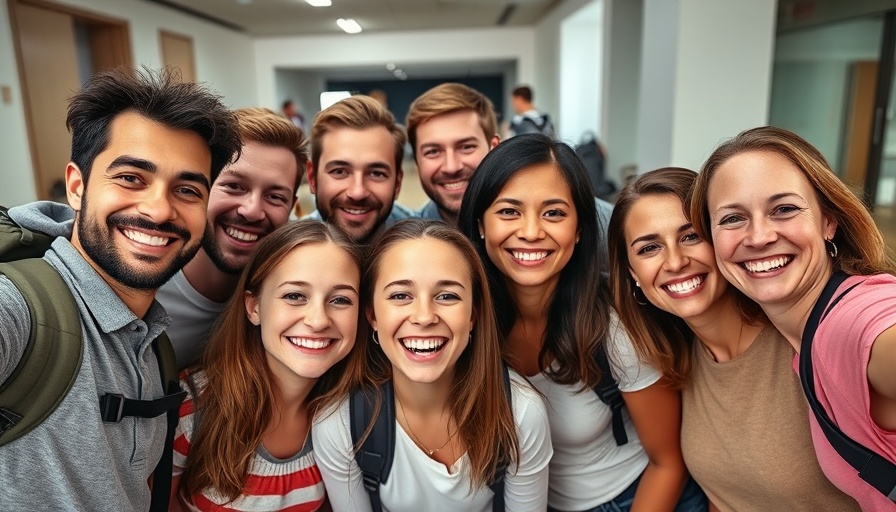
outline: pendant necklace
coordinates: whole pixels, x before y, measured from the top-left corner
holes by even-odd
[[[411,427],[402,403],[398,400],[398,404],[401,411],[409,432],[415,443],[430,457],[444,448],[448,445],[456,434],[458,430],[455,430],[454,434],[450,434],[448,438],[444,444],[438,448],[432,449],[427,448],[418,438]],[[446,425],[446,433],[448,433],[448,428]]]

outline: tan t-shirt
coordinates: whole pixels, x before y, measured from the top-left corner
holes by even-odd
[[[741,512],[778,510],[815,512],[825,510],[842,512],[860,510],[856,502],[833,486],[824,476],[817,462],[809,430],[808,409],[798,377],[791,368],[794,352],[786,340],[773,327],[767,327],[745,352],[731,361],[717,364],[700,344],[695,344],[696,354],[693,376],[683,393],[682,450],[688,469],[710,499],[720,510]]]

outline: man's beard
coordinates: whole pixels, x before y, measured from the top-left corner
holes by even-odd
[[[188,231],[171,223],[155,224],[141,217],[117,213],[107,217],[105,233],[95,219],[88,220],[86,199],[77,220],[78,238],[81,246],[88,257],[114,280],[129,288],[145,290],[154,290],[159,288],[179,271],[193,258],[200,247],[199,242],[191,246],[187,245],[191,237]],[[114,230],[130,228],[175,234],[184,242],[185,246],[166,267],[153,273],[144,272],[125,263],[115,243]],[[137,254],[135,258],[150,263],[157,261],[155,257]]]

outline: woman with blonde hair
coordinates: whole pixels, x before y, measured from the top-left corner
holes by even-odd
[[[812,409],[810,417],[816,454],[826,476],[839,488],[857,500],[864,510],[892,510],[896,484],[896,337],[896,278],[882,237],[867,209],[832,171],[820,152],[796,134],[776,127],[759,127],[743,132],[718,147],[708,159],[696,183],[690,209],[696,232],[712,239],[719,268],[728,281],[760,305],[767,316],[800,355],[798,369]],[[838,441],[837,429],[856,444]]]
[[[354,382],[355,391],[370,397],[375,411],[361,438],[353,441],[351,401],[347,396],[339,405],[321,413],[314,426],[315,451],[334,511],[381,510],[406,511],[538,511],[546,508],[547,468],[552,453],[547,416],[541,396],[517,375],[511,373],[505,383],[497,331],[485,273],[471,244],[455,228],[440,222],[414,219],[397,222],[372,246],[362,280],[370,332],[366,373]],[[392,453],[377,453],[378,458],[392,461],[389,476],[374,483],[355,459],[369,456],[359,447],[372,435],[378,416],[392,412],[385,420],[395,426]],[[491,484],[496,478],[504,483],[501,496]]]
[[[318,510],[325,502],[325,491],[315,459],[310,433],[311,420],[315,412],[345,393],[342,376],[363,374],[363,348],[355,347],[360,305],[360,253],[340,230],[316,221],[300,221],[283,226],[263,238],[243,272],[234,295],[214,329],[200,364],[183,372],[182,385],[190,393],[182,406],[174,446],[174,502],[186,510]]]
[[[618,195],[610,225],[610,275],[616,308],[642,358],[660,370],[669,381],[682,389],[682,453],[689,472],[705,491],[714,509],[724,511],[754,511],[781,510],[812,512],[825,509],[842,511],[859,510],[857,503],[826,480],[815,457],[799,379],[789,368],[795,353],[754,302],[729,285],[719,271],[711,245],[697,235],[684,209],[698,174],[688,169],[670,167],[642,174],[626,185]]]

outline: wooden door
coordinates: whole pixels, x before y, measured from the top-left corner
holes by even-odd
[[[160,31],[160,39],[162,54],[162,61],[164,65],[179,69],[182,77],[185,82],[192,82],[196,81],[196,75],[194,61],[193,41],[190,37],[166,31]]]

